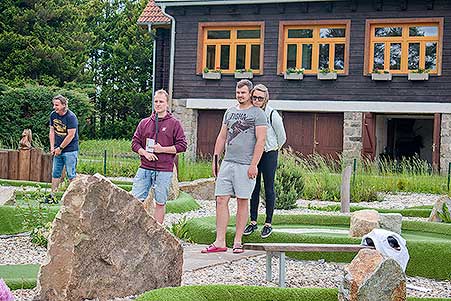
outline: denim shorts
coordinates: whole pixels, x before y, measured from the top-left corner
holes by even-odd
[[[161,205],[165,205],[167,201],[172,178],[173,172],[158,171],[139,168],[133,181],[133,184],[131,194],[141,201],[144,201],[147,197],[151,188],[154,188],[154,192],[155,202]]]
[[[68,179],[73,180],[76,176],[76,167],[77,163],[78,151],[72,151],[70,152],[64,152],[57,156],[53,156],[53,160],[52,177],[56,179],[57,179],[61,178],[64,165],[66,167],[66,171]]]
[[[215,196],[229,196],[236,197],[242,199],[250,199],[256,183],[256,179],[250,179],[248,176],[248,170],[250,165],[246,165],[227,161],[222,161],[219,172],[216,180],[215,187]]]

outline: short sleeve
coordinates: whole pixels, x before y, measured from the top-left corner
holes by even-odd
[[[71,114],[67,120],[67,127],[68,129],[72,129],[77,128],[78,124],[78,121],[76,116],[74,115],[76,114]]]
[[[256,115],[255,122],[255,126],[260,126],[267,125],[267,119],[263,110],[258,108],[256,108]]]
[[[229,114],[228,114],[230,109],[227,109],[223,116],[223,120],[222,123],[227,125],[229,120]]]
[[[49,120],[49,126],[52,127],[53,127],[53,111],[50,115]]]

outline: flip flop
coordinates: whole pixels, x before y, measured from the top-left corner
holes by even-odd
[[[201,253],[210,253],[221,252],[225,252],[227,251],[227,247],[217,247],[213,244],[209,245],[211,246],[205,247],[207,248],[201,250]]]
[[[235,244],[233,248],[233,251],[231,251],[235,254],[239,254],[244,252],[244,249],[242,244]]]

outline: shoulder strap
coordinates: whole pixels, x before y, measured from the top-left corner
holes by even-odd
[[[272,118],[274,111],[274,109],[273,109],[270,114],[270,124],[272,127]]]

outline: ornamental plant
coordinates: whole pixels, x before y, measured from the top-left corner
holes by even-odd
[[[289,68],[286,70],[286,74],[294,74],[292,73],[300,74],[304,74],[305,70],[304,68]]]
[[[236,68],[235,73],[241,73],[248,72],[253,73],[253,70],[249,68],[250,69],[237,69]]]
[[[215,69],[210,69],[207,67],[206,66],[203,70],[203,73],[222,73],[222,69],[221,71],[220,67],[216,67]]]
[[[430,69],[417,68],[419,69],[415,70],[410,70],[410,72],[415,73],[423,74],[425,73],[429,73],[430,71]]]
[[[381,73],[385,74],[389,74],[390,73],[389,70],[385,70],[377,68],[374,68],[372,73],[375,74],[383,74]]]
[[[14,299],[14,297],[8,286],[6,284],[3,279],[0,278],[0,301],[13,301]]]
[[[438,211],[437,212],[438,215],[441,220],[445,223],[451,223],[451,216],[450,212],[446,203],[443,203],[442,210],[442,212]]]
[[[319,72],[323,74],[333,73],[337,73],[337,71],[333,69],[327,68],[321,68],[320,67]]]

